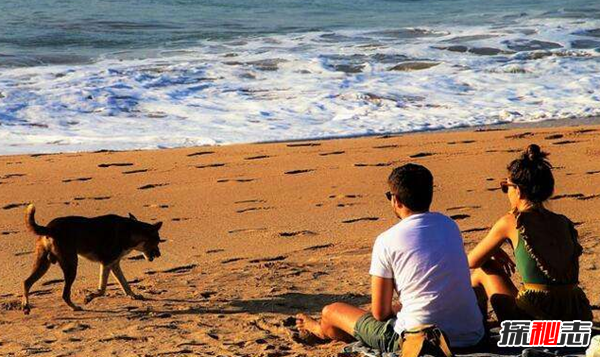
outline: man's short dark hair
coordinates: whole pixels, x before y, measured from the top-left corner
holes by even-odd
[[[417,212],[421,212],[428,211],[432,202],[433,190],[433,177],[430,171],[423,166],[415,164],[407,164],[394,169],[388,178],[388,182],[391,192],[396,198],[401,203],[412,211]]]

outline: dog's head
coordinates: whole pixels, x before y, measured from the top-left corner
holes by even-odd
[[[132,230],[132,236],[135,245],[134,250],[140,251],[144,256],[146,260],[151,261],[161,256],[161,253],[159,247],[159,243],[165,241],[160,238],[159,231],[162,226],[162,222],[151,224],[139,221],[138,221],[136,217],[129,213],[130,220],[133,221]]]

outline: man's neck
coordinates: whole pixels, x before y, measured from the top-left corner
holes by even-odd
[[[400,219],[404,220],[405,219],[409,217],[414,215],[421,214],[429,212],[428,210],[426,211],[418,211],[404,210],[400,212]]]

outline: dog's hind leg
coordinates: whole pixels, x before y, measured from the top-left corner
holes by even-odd
[[[80,311],[83,309],[75,304],[71,301],[71,289],[76,277],[77,273],[77,267],[78,259],[76,254],[69,260],[65,259],[64,255],[60,255],[59,264],[63,271],[65,281],[63,291],[62,297],[66,304],[74,311]]]
[[[104,295],[106,290],[108,278],[111,269],[105,265],[101,263],[100,269],[98,290],[89,294],[85,298],[84,303],[86,304],[90,303],[94,299]]]
[[[47,257],[47,253],[45,249],[38,244],[36,247],[36,257],[32,271],[30,275],[23,283],[23,290],[24,290],[22,303],[22,307],[24,314],[29,314],[31,309],[29,303],[29,292],[34,283],[36,282],[46,273],[50,266],[50,262]]]
[[[118,282],[125,294],[135,300],[142,300],[144,299],[142,295],[135,294],[131,289],[120,267],[120,265],[118,261],[111,266],[112,273],[113,275],[117,280]]]

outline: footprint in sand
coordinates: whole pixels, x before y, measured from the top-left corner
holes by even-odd
[[[244,158],[244,160],[256,160],[269,158],[272,156],[266,155],[256,155],[258,156],[253,156]]]
[[[314,169],[300,169],[296,170],[293,170],[284,172],[284,174],[289,175],[295,175],[300,174],[307,173],[315,171]]]
[[[26,174],[14,173],[10,174],[7,174],[3,176],[0,176],[0,179],[8,179],[17,177],[21,177],[26,176]]]
[[[421,153],[412,154],[414,155],[409,155],[410,158],[419,158],[431,156],[435,155],[435,153],[427,152],[419,152]]]
[[[19,233],[18,231],[14,231],[8,230],[10,231],[4,231],[0,232],[0,235],[10,235]]]
[[[520,133],[512,135],[505,136],[506,139],[521,139],[530,137],[534,136],[534,133],[530,132],[522,132],[524,133]]]
[[[149,208],[155,208],[166,209],[170,207],[169,205],[165,204],[147,204],[142,207]]]
[[[149,169],[139,169],[135,170],[124,171],[121,173],[125,175],[141,173],[145,173],[149,171]]]
[[[389,162],[384,162],[380,163],[355,163],[354,166],[357,167],[386,167],[391,165],[393,163]]]
[[[111,199],[111,196],[99,196],[95,197],[74,197],[73,200],[76,201],[89,200],[93,200],[98,201],[107,200]]]
[[[14,311],[21,310],[22,308],[21,301],[17,300],[11,300],[13,301],[4,302],[0,303],[0,311]],[[0,346],[2,346],[1,342]],[[49,352],[51,351],[46,351]]]
[[[135,164],[131,163],[103,163],[98,165],[99,168],[118,167],[123,167],[132,166]]]
[[[274,208],[272,207],[250,207],[244,209],[236,210],[237,213],[244,213],[253,211],[264,210],[270,210]]]
[[[496,187],[494,188],[488,188],[485,190],[490,191],[492,192],[495,191],[502,189],[500,187]]]
[[[573,131],[574,134],[583,134],[592,132],[596,132],[599,130],[595,129],[581,129]]]
[[[309,230],[301,230],[301,231],[281,232],[280,231],[279,236],[283,237],[287,237],[306,236],[312,236],[317,235],[317,233]]]
[[[265,203],[266,201],[267,200],[259,199],[249,199],[247,200],[236,201],[233,203],[237,204],[252,203]]]
[[[237,182],[240,183],[245,183],[255,181],[255,179],[247,179],[243,178],[241,179],[218,179],[217,182],[218,183]]]
[[[213,154],[216,153],[213,151],[199,151],[186,155],[189,157],[201,156]]]
[[[343,220],[342,223],[346,223],[346,224],[350,223],[354,223],[364,221],[375,221],[379,220],[379,217],[360,217],[362,218],[358,218]]]
[[[545,135],[544,139],[549,140],[554,140],[563,138],[565,136],[562,134],[554,134],[546,136]]]
[[[46,281],[41,284],[43,286],[49,286],[61,283],[65,282],[64,281],[63,279],[52,279],[47,281]]]
[[[226,259],[221,261],[221,264],[226,264],[243,260],[246,258],[242,258],[236,257],[237,258],[232,258]]]
[[[226,250],[224,249],[213,249],[205,251],[206,254],[212,254],[216,253],[223,252]]]
[[[343,194],[341,195],[332,195],[328,196],[328,198],[333,199],[338,199],[349,198],[353,199],[355,198],[359,198],[363,197],[362,195],[358,194]]]
[[[374,146],[373,149],[387,149],[398,148],[398,145],[394,144],[390,144],[388,145],[384,145]]]
[[[293,143],[285,145],[288,147],[312,147],[321,146],[321,144],[319,143]]]
[[[470,217],[470,215],[466,214],[458,214],[454,215],[451,215],[450,218],[452,218],[454,220],[461,220],[466,219]]]
[[[7,210],[13,209],[26,206],[29,204],[27,203],[9,203],[11,204],[4,205],[2,208],[2,209]]]
[[[578,200],[587,200],[594,199],[600,197],[600,194],[593,194],[591,195],[583,196],[575,198]]]
[[[182,217],[184,218],[178,217],[174,217],[176,218],[172,218],[171,221],[177,222],[190,220],[192,218]]]
[[[333,151],[331,152],[327,152],[319,153],[319,156],[327,156],[336,155],[340,155],[345,153],[345,151]]]
[[[572,198],[579,199],[586,196],[581,193],[574,193],[572,194],[567,194],[557,195],[550,198],[550,200],[558,200],[568,198]]]
[[[229,234],[244,233],[260,232],[267,231],[267,228],[241,228],[243,229],[239,229],[229,230],[228,232]]]
[[[445,210],[448,211],[462,210],[469,209],[477,209],[482,207],[478,205],[472,205],[470,206],[456,206],[448,208]]]
[[[18,252],[13,255],[15,256],[22,256],[29,255],[33,253],[33,251],[25,251],[21,252]]]
[[[212,164],[196,165],[195,167],[199,169],[210,168],[218,167],[222,167],[225,166],[225,163],[214,163]]]
[[[288,258],[287,257],[287,256],[280,255],[282,256],[269,257],[265,258],[253,259],[248,262],[251,263],[260,263],[267,262],[282,261]]]
[[[329,248],[334,246],[335,245],[331,243],[327,243],[328,244],[326,244],[315,245],[302,249],[306,251],[311,251],[323,249]]]
[[[159,187],[161,187],[169,185],[168,183],[160,183],[156,184],[149,184],[138,187],[138,190],[144,190],[151,189]]]
[[[460,141],[451,141],[446,143],[450,145],[461,144],[469,144],[474,143],[477,141],[475,140],[464,140]]]
[[[362,203],[339,203],[335,206],[341,208],[345,207],[349,207],[357,205],[359,205]]]
[[[177,273],[177,274],[181,273],[185,273],[190,271],[196,267],[197,267],[197,264],[191,264],[187,265],[184,265],[171,268],[164,270],[162,270],[162,273]]]
[[[63,183],[78,182],[83,182],[88,181],[92,179],[92,177],[84,177],[80,178],[66,179],[62,180]]]
[[[576,143],[579,141],[569,140],[561,140],[563,141],[558,141],[551,143],[554,145],[563,145]]]
[[[585,174],[590,175],[592,175],[600,173],[600,170],[592,170],[594,171],[589,171],[585,172]]]

